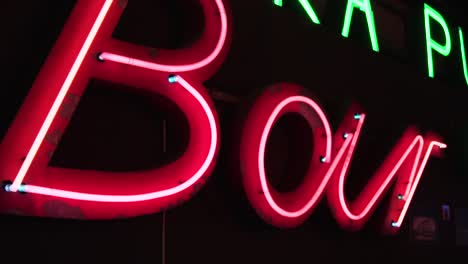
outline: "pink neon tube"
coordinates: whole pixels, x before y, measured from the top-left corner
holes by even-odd
[[[204,174],[208,169],[214,158],[218,141],[217,128],[215,118],[208,104],[199,92],[185,80],[179,76],[177,78],[179,84],[189,92],[200,103],[206,114],[209,120],[211,135],[211,140],[209,152],[203,164],[197,172],[187,181],[176,187],[164,190],[148,193],[133,195],[104,195],[76,192],[31,185],[25,185],[25,192],[78,200],[101,202],[133,202],[144,201],[169,196],[180,192],[190,187],[202,178]]]
[[[414,140],[410,147],[409,147],[388,176],[384,182],[377,191],[374,195],[371,200],[365,208],[360,214],[354,214],[350,211],[345,199],[344,194],[344,184],[345,180],[346,169],[349,165],[349,160],[352,155],[351,150],[347,155],[344,167],[341,172],[339,183],[339,197],[341,206],[348,217],[353,220],[358,220],[364,218],[369,212],[376,202],[393,178],[393,177],[415,146],[419,143],[419,146],[416,160],[419,160],[422,150],[423,144],[423,140],[421,136],[417,136]],[[418,166],[418,162],[415,162],[414,166]],[[414,173],[414,167],[411,172]]]
[[[353,214],[349,209],[344,196],[344,186],[346,173],[355,149],[356,144],[364,122],[365,116],[363,114],[359,121],[359,122],[349,150],[346,156],[343,167],[340,173],[339,184],[339,199],[342,209],[349,219],[356,220],[360,220],[366,216],[382,194],[408,156],[418,143],[419,144],[417,155],[411,171],[411,173],[407,190],[404,196],[405,202],[404,209],[401,213],[398,222],[395,224],[399,227],[403,220],[410,203],[413,195],[416,189],[432,150],[435,145],[439,146],[441,148],[446,148],[445,144],[437,142],[431,142],[430,148],[427,151],[423,161],[420,165],[419,162],[423,149],[424,143],[423,137],[419,135],[416,137],[395,166],[389,174],[384,182],[377,191],[362,212],[358,214]]]
[[[431,142],[422,162],[420,168],[418,172],[415,180],[407,197],[403,208],[399,218],[397,222],[395,223],[396,227],[400,227],[403,222],[403,221],[408,209],[415,192],[421,178],[423,170],[426,165],[428,161],[433,148],[436,146],[442,149],[447,148],[447,145],[443,143],[437,142]]]
[[[25,177],[51,125],[70,88],[70,87],[74,80],[78,71],[83,63],[84,59],[88,52],[104,20],[107,15],[114,0],[107,0],[104,4],[83,45],[56,98],[39,132],[34,141],[32,146],[27,155],[23,163],[10,188],[11,192],[17,192]]]
[[[128,57],[120,55],[107,52],[103,52],[99,57],[103,60],[107,60],[124,64],[126,64],[158,71],[173,73],[177,73],[186,72],[199,69],[204,67],[209,64],[217,58],[221,51],[225,43],[227,37],[228,23],[225,8],[221,0],[216,0],[217,5],[221,19],[221,30],[220,34],[219,39],[215,48],[211,54],[207,57],[200,61],[195,63],[184,65],[165,65],[146,61]]]
[[[299,210],[293,212],[284,210],[274,200],[270,193],[267,182],[264,161],[267,139],[273,125],[281,110],[289,104],[295,102],[299,102],[304,103],[313,108],[318,115],[323,125],[324,125],[327,138],[327,144],[326,149],[325,162],[329,163],[331,159],[332,135],[330,127],[324,112],[321,109],[313,100],[303,96],[292,96],[282,101],[274,110],[270,116],[263,131],[261,138],[259,150],[258,163],[259,172],[262,189],[269,205],[279,214],[286,217],[293,218],[298,217],[304,214],[314,205],[326,186],[330,177],[331,177],[333,171],[331,168],[336,166],[337,162],[334,161],[321,183],[318,189],[306,205]],[[340,158],[344,153],[344,151],[349,143],[351,138],[350,136],[345,142],[338,155]]]

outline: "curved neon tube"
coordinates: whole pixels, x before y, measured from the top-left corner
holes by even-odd
[[[133,195],[104,195],[76,192],[31,185],[25,185],[24,188],[25,192],[58,197],[77,200],[81,200],[99,202],[134,202],[150,200],[168,196],[178,193],[190,187],[200,179],[208,169],[214,158],[218,141],[217,129],[214,115],[205,99],[199,94],[197,90],[181,77],[177,75],[177,82],[189,92],[192,96],[196,98],[202,106],[209,120],[211,133],[211,143],[209,152],[203,164],[197,172],[187,181],[182,184],[172,188],[164,190],[148,193]]]
[[[400,214],[400,216],[398,220],[395,224],[396,227],[400,227],[403,222],[403,221],[408,209],[415,192],[421,178],[423,170],[425,167],[428,161],[433,148],[436,146],[442,149],[447,148],[447,145],[443,143],[439,142],[433,142],[435,141],[431,142],[422,162],[420,168],[418,172],[415,180],[409,193],[403,208]]]
[[[200,61],[195,63],[184,65],[167,65],[150,62],[107,52],[103,52],[100,56],[100,59],[105,60],[141,67],[157,71],[177,73],[190,71],[199,69],[209,64],[214,61],[221,51],[224,46],[227,36],[228,25],[226,13],[225,8],[221,0],[215,0],[218,7],[219,12],[221,19],[221,30],[219,39],[217,44],[215,48],[211,54],[207,57]]]
[[[320,108],[313,100],[303,96],[292,96],[282,101],[274,110],[268,119],[267,123],[263,131],[260,143],[259,151],[258,164],[260,179],[263,192],[270,206],[279,214],[283,216],[293,218],[298,217],[304,214],[314,205],[326,186],[332,174],[333,170],[332,168],[336,167],[338,158],[333,163],[327,172],[318,189],[308,203],[299,210],[293,212],[284,210],[274,200],[269,191],[264,164],[264,158],[268,136],[275,121],[281,110],[289,104],[295,102],[301,102],[306,104],[313,108],[319,116],[325,128],[327,139],[325,162],[329,163],[331,159],[332,135],[330,127],[324,112]],[[345,142],[343,146],[338,153],[338,157],[341,157],[350,141],[351,137],[349,137]]]
[[[361,213],[357,214],[352,213],[347,205],[344,193],[344,186],[346,174],[360,133],[365,119],[365,115],[362,115],[360,119],[348,153],[346,156],[343,167],[340,173],[339,184],[339,199],[342,209],[349,219],[356,220],[360,220],[366,216],[375,204],[395,175],[403,163],[414,148],[418,143],[419,146],[416,158],[412,168],[408,186],[403,197],[405,201],[404,209],[399,216],[399,220],[395,223],[395,227],[399,227],[404,219],[405,215],[419,182],[432,150],[434,146],[438,146],[441,148],[446,148],[445,144],[437,142],[431,142],[429,147],[425,154],[423,162],[419,163],[420,158],[423,150],[424,142],[424,137],[417,135],[411,144],[389,174],[384,182]]]
[[[41,127],[39,132],[34,141],[32,146],[27,155],[23,163],[10,188],[11,192],[17,192],[27,173],[47,133],[69,90],[71,85],[75,78],[94,40],[104,20],[105,19],[114,0],[106,0],[85,41],[78,55],[59,92],[44,122]]]
[[[348,217],[353,220],[359,220],[365,217],[369,212],[390,182],[393,178],[395,174],[418,142],[419,144],[418,152],[416,160],[419,160],[422,151],[423,143],[423,139],[421,136],[417,136],[393,169],[384,182],[379,188],[370,201],[361,213],[355,214],[350,211],[345,199],[344,194],[344,182],[346,171],[346,167],[348,167],[349,163],[350,156],[352,156],[352,153],[348,153],[348,155],[346,158],[345,164],[340,174],[339,187],[339,198],[341,206],[347,216]],[[411,178],[414,178],[414,174],[415,168],[418,164],[416,161],[413,166]],[[351,146],[352,149],[355,146]]]

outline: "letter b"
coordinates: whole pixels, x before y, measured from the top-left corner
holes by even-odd
[[[220,139],[217,115],[212,102],[201,83],[214,74],[223,61],[229,46],[230,29],[229,18],[222,0],[200,0],[205,17],[206,28],[199,40],[187,49],[176,51],[159,50],[157,58],[151,58],[147,48],[110,38],[123,11],[124,1],[112,0],[79,0],[16,117],[0,146],[0,179],[12,182],[3,186],[7,192],[0,193],[2,201],[1,210],[8,211],[18,208],[26,214],[38,216],[49,216],[44,207],[51,202],[65,203],[72,207],[78,207],[85,219],[105,219],[120,216],[134,216],[157,212],[186,200],[203,184],[215,165]],[[190,129],[190,141],[184,155],[174,162],[163,167],[144,171],[120,173],[48,167],[48,162],[69,122],[69,115],[62,115],[66,101],[71,98],[80,98],[91,77],[135,87],[135,92],[158,93],[174,101],[186,115]]]

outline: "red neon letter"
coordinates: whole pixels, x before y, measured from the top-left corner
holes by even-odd
[[[343,227],[350,230],[357,230],[361,229],[368,219],[385,193],[391,186],[392,181],[396,181],[389,207],[383,227],[385,233],[395,233],[402,223],[428,161],[431,155],[434,151],[442,148],[446,148],[446,145],[437,141],[427,141],[422,136],[411,130],[407,131],[381,166],[365,187],[356,200],[349,204],[346,200],[344,192],[345,179],[365,120],[365,115],[363,114],[358,117],[358,124],[355,133],[351,135],[352,139],[345,156],[341,157],[330,181],[328,192],[329,204],[333,209],[332,211],[339,224]]]
[[[283,227],[294,227],[304,222],[314,209],[324,192],[337,162],[331,162],[334,157],[340,157],[344,155],[346,148],[350,143],[351,138],[343,139],[340,133],[334,136],[336,146],[331,146],[333,137],[329,123],[323,111],[318,104],[304,93],[304,89],[292,84],[280,84],[266,90],[256,101],[250,110],[243,130],[240,149],[241,161],[241,168],[244,186],[249,200],[260,216],[265,220],[276,226]],[[283,115],[291,112],[298,113],[306,119],[313,131],[314,149],[309,169],[301,186],[293,192],[285,194],[277,192],[268,182],[264,164],[264,159],[266,143],[272,127],[277,120]],[[340,127],[339,131],[345,129]]]
[[[347,170],[364,122],[365,114],[354,114],[361,111],[350,111],[332,139],[329,123],[323,111],[311,98],[304,94],[304,89],[291,84],[282,84],[269,89],[260,96],[250,110],[243,130],[241,144],[241,166],[244,187],[249,200],[260,216],[266,221],[277,227],[295,227],[304,222],[311,213],[326,189],[330,203],[337,219],[342,226],[349,229],[356,229],[361,228],[398,172],[400,172],[395,189],[397,200],[392,202],[391,209],[388,214],[388,225],[386,229],[393,232],[400,227],[428,160],[433,151],[440,148],[446,148],[445,144],[435,141],[425,141],[422,136],[409,132],[404,136],[385,162],[382,167],[372,179],[356,202],[349,208],[344,197],[343,187]],[[314,149],[309,169],[302,184],[295,191],[288,193],[278,193],[268,182],[264,162],[265,148],[272,126],[283,114],[292,112],[297,113],[304,117],[313,129]]]
[[[223,62],[229,45],[230,23],[223,0],[202,0],[206,29],[199,40],[190,48],[179,51],[159,51],[156,59],[150,57],[147,48],[112,39],[111,35],[123,11],[122,1],[112,0],[80,0],[76,5],[59,38],[0,147],[0,179],[13,181],[4,188],[9,192],[0,194],[9,202],[2,205],[4,211],[19,208],[29,215],[50,216],[45,208],[48,203],[59,201],[78,208],[86,219],[101,219],[119,216],[133,216],[157,212],[188,199],[204,182],[214,167],[219,146],[219,125],[212,101],[201,83],[209,78]],[[60,114],[67,97],[80,97],[91,77],[119,83],[148,92],[162,94],[175,102],[185,114],[190,128],[190,142],[183,156],[178,160],[164,167],[145,171],[121,173],[46,167],[57,142],[48,140],[53,135],[61,135],[66,129],[69,119]],[[15,192],[25,192],[29,195],[19,195]]]

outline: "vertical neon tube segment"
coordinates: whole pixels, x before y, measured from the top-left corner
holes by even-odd
[[[103,22],[107,15],[113,1],[114,0],[107,0],[104,4],[84,43],[79,53],[58,94],[48,114],[27,155],[23,163],[10,188],[11,192],[17,192],[27,173],[54,119],[68,92],[70,87],[73,82],[80,67],[83,62],[85,57],[88,53],[89,49],[93,42]]]
[[[428,66],[428,73],[429,77],[434,78],[434,61],[433,50],[444,56],[448,56],[451,51],[452,45],[450,33],[448,26],[445,20],[441,14],[437,11],[428,5],[424,3],[425,30],[426,34],[426,43]],[[445,38],[445,44],[443,45],[439,43],[432,38],[431,25],[431,19],[437,22],[442,28],[444,32]]]
[[[320,21],[315,11],[308,0],[298,0],[302,7],[305,11],[313,23],[318,24],[320,24]],[[274,4],[281,7],[283,6],[283,0],[274,0]]]
[[[315,110],[324,126],[327,139],[326,153],[325,158],[325,163],[329,163],[331,159],[332,135],[331,129],[324,112],[320,108],[313,100],[303,96],[292,96],[279,103],[270,116],[263,131],[259,147],[258,166],[262,190],[266,198],[268,203],[271,207],[274,210],[280,215],[291,218],[299,217],[307,212],[317,201],[327,184],[332,174],[332,169],[328,170],[326,175],[320,184],[319,188],[317,190],[306,205],[305,205],[299,210],[293,212],[284,210],[274,200],[270,193],[266,177],[265,166],[264,160],[268,136],[275,121],[282,109],[292,102],[300,102],[306,104]],[[349,144],[351,137],[350,136],[345,142],[338,155],[343,155],[347,145]],[[337,166],[336,160],[331,166],[332,167]]]
[[[157,71],[177,73],[186,72],[199,69],[205,67],[216,59],[222,50],[225,44],[227,38],[228,24],[228,20],[225,8],[221,0],[216,0],[216,2],[219,12],[221,20],[221,30],[219,38],[215,48],[211,54],[207,57],[202,60],[195,63],[183,65],[165,65],[141,60],[107,52],[103,52],[100,57],[101,59],[135,66],[149,69]]]
[[[417,173],[416,178],[413,183],[410,191],[405,200],[405,203],[403,208],[400,214],[400,216],[396,224],[397,227],[400,227],[406,215],[408,209],[418,185],[422,175],[423,171],[426,166],[430,156],[434,147],[438,147],[442,149],[448,148],[447,147],[447,145],[443,143],[434,141],[432,142],[431,142],[428,149],[427,149],[426,153]]]
[[[466,56],[465,44],[463,32],[462,28],[459,28],[459,32],[460,44],[462,61],[464,74],[465,80],[468,86],[468,70]]]
[[[218,137],[215,117],[214,116],[209,105],[200,93],[182,77],[178,76],[174,76],[178,83],[194,97],[201,105],[209,121],[211,134],[210,148],[206,158],[203,164],[197,172],[188,180],[182,184],[172,188],[160,191],[135,195],[103,195],[68,191],[31,185],[25,185],[25,192],[71,199],[99,202],[134,202],[150,200],[168,196],[178,193],[190,187],[200,180],[213,161],[218,143]]]
[[[375,52],[379,52],[379,47],[377,34],[376,29],[374,16],[370,0],[348,0],[342,34],[343,37],[348,38],[350,30],[351,23],[355,8],[357,8],[366,14],[367,23],[371,40],[372,48]]]

